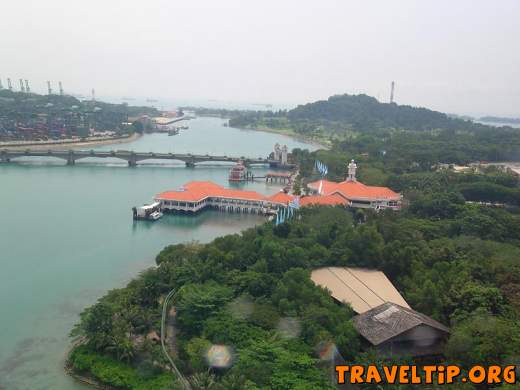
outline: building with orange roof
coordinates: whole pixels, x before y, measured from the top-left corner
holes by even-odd
[[[268,200],[274,204],[281,204],[286,205],[290,202],[294,200],[298,196],[288,194],[282,191],[279,191],[279,192],[275,194],[268,197],[267,198]]]
[[[317,195],[313,195],[302,197],[300,199],[300,207],[311,206],[319,206],[317,205],[326,206],[349,206],[350,202],[341,196],[336,194],[323,196]]]
[[[325,180],[316,181],[308,184],[312,195],[301,197],[288,194],[282,191],[269,196],[263,195],[254,191],[230,189],[209,181],[194,181],[186,184],[177,190],[165,191],[155,196],[155,201],[160,203],[160,210],[168,212],[180,212],[195,213],[206,208],[213,208],[223,211],[261,214],[265,215],[274,214],[281,207],[288,207],[289,204],[298,198],[300,207],[315,205],[340,206],[380,209],[388,208],[398,210],[401,206],[402,196],[386,187],[368,186],[356,180],[356,165],[353,160],[348,167],[348,175],[345,181],[338,183]]]
[[[178,190],[168,191],[163,192],[155,196],[155,201],[160,202],[161,210],[169,212],[183,212],[194,213],[206,208],[212,208],[224,211],[261,214],[273,214],[279,206],[285,207],[295,197],[290,195],[280,192],[270,196],[265,196],[254,191],[249,191],[229,189],[209,181],[194,181],[186,184]]]
[[[320,197],[328,197],[334,195],[340,196],[347,202],[350,207],[381,209],[389,208],[397,210],[401,208],[402,200],[402,196],[386,187],[373,186],[369,186],[357,181],[356,176],[357,166],[353,159],[348,166],[347,177],[345,181],[338,183],[325,180],[319,180],[308,184],[308,187],[313,195]]]

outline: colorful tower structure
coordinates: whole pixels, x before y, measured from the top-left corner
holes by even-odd
[[[281,158],[280,156],[281,165],[283,166],[288,164],[288,149],[287,145],[284,145],[281,149]]]
[[[281,153],[280,144],[276,143],[274,147],[274,154],[273,156],[274,160],[279,161],[280,161],[281,157]]]

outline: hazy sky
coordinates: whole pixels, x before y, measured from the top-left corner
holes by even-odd
[[[1,9],[0,30],[0,76],[5,86],[7,77],[29,79],[34,91],[45,92],[45,80],[62,81],[67,92],[88,94],[93,87],[98,95],[157,97],[184,99],[213,99],[250,102],[299,103],[325,98],[332,94],[365,92],[387,102],[392,79],[396,81],[396,99],[398,103],[424,106],[448,112],[474,114],[520,115],[520,0],[401,0],[359,1],[341,0],[123,0],[3,0]]]

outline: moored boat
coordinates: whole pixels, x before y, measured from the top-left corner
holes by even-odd
[[[154,202],[154,203],[137,207],[132,207],[133,215],[133,220],[146,220],[155,221],[161,218],[163,214],[160,209],[160,202]]]

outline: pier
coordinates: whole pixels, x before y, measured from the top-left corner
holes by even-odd
[[[290,185],[292,178],[292,173],[290,172],[268,172],[265,177],[266,182],[275,183],[281,183],[285,184],[289,183]]]
[[[278,160],[271,158],[255,158],[240,156],[235,157],[223,155],[207,155],[168,153],[140,152],[120,150],[114,151],[82,150],[9,150],[5,149],[0,151],[0,162],[7,163],[21,157],[53,157],[64,160],[70,165],[74,165],[76,161],[86,158],[118,158],[127,161],[129,167],[133,167],[137,166],[138,162],[146,160],[164,160],[181,161],[185,163],[186,167],[193,167],[199,163],[221,163],[223,162],[236,163],[241,160],[245,165],[266,165],[277,168],[293,168],[295,164],[282,163],[282,159]]]
[[[286,207],[289,202],[294,199],[294,196],[279,192],[269,196],[265,196],[253,191],[248,191],[225,188],[217,184],[206,181],[200,182],[192,182],[185,184],[180,190],[166,191],[155,196],[154,200],[159,203],[161,211],[166,212],[184,213],[193,214],[207,208],[214,209],[225,212],[258,214],[265,215],[274,215],[279,207]]]

